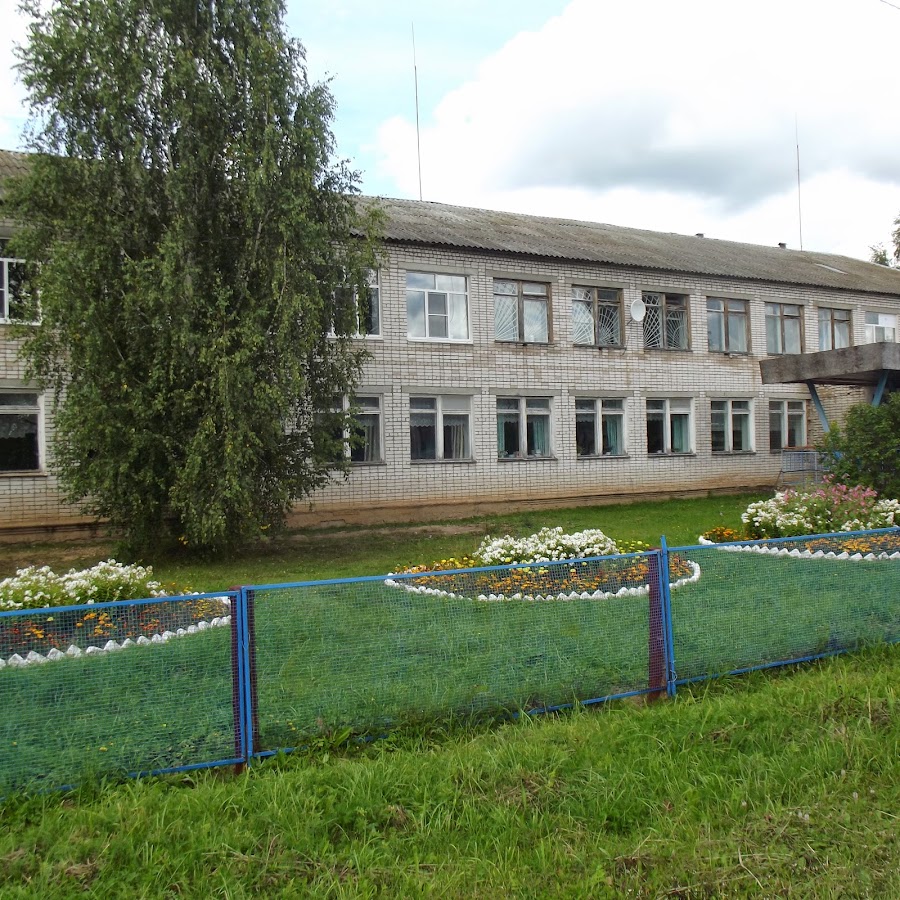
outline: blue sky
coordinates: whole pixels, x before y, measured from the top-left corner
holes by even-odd
[[[287,2],[287,28],[306,45],[310,78],[329,81],[338,107],[334,128],[339,153],[360,173],[364,192],[397,197],[418,197],[411,27],[415,24],[421,128],[423,194],[426,200],[572,218],[773,245],[782,241],[795,248],[802,247],[866,258],[871,244],[887,240],[900,206],[900,118],[893,114],[896,49],[900,44],[900,9],[881,0],[627,0],[431,0],[427,2]],[[0,147],[16,148],[24,118],[24,97],[11,72],[13,43],[25,37],[15,0],[0,0],[5,38],[0,39]],[[797,185],[797,139],[800,144],[801,187]]]

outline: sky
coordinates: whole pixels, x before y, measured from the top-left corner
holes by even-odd
[[[750,242],[868,257],[872,243],[889,243],[894,219],[900,212],[900,119],[893,107],[896,49],[900,42],[900,0],[454,0],[330,0],[287,0],[286,27],[306,48],[308,74],[313,81],[328,80],[336,102],[335,135],[338,153],[359,173],[359,188],[368,195],[419,198],[415,96],[417,73],[422,197],[427,200]],[[0,0],[0,148],[19,149],[27,113],[24,89],[15,80],[13,46],[26,38],[26,27],[15,0]]]

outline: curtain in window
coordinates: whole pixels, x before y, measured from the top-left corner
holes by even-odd
[[[615,414],[612,415],[604,414],[603,419],[603,453],[607,455],[624,455],[623,426],[622,416]]]
[[[468,416],[445,415],[443,419],[444,459],[468,459],[471,455],[469,448],[468,433]]]
[[[684,414],[672,414],[670,423],[671,433],[671,452],[688,452],[690,448],[689,433],[689,416]]]
[[[527,437],[528,445],[527,452],[528,456],[542,457],[550,455],[549,427],[549,416],[529,414],[527,418]]]
[[[361,414],[357,416],[354,429],[356,438],[351,449],[351,461],[356,462],[375,462],[381,459],[379,440],[378,416],[373,414]]]
[[[412,460],[421,459],[436,459],[436,436],[435,415],[431,413],[411,413],[410,420],[410,434],[411,456]]]

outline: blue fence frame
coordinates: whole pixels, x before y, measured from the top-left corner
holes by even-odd
[[[759,660],[753,664],[732,666],[684,676],[678,675],[678,607],[673,609],[671,556],[675,554],[704,553],[714,566],[716,554],[767,547],[771,551],[804,541],[857,538],[900,533],[898,528],[875,531],[739,542],[709,546],[694,545],[669,549],[664,536],[659,548],[645,553],[571,561],[584,564],[641,557],[647,561],[648,575],[645,584],[648,594],[647,619],[648,666],[647,687],[576,698],[571,702],[550,704],[520,711],[530,715],[558,710],[578,704],[588,705],[641,694],[674,697],[679,686],[726,675],[736,675],[761,669],[800,663],[848,652],[859,644],[849,641],[811,653]],[[256,654],[261,644],[256,632],[257,604],[277,591],[309,591],[383,585],[388,577],[400,582],[429,577],[472,576],[482,573],[528,569],[544,564],[526,564],[463,570],[298,582],[271,585],[252,585],[201,597],[230,598],[231,661],[234,756],[192,760],[183,764],[142,769],[127,766],[127,773],[133,776],[179,772],[224,765],[249,765],[252,761],[296,748],[289,745],[273,747],[260,742],[260,704]],[[39,612],[61,613],[104,608],[135,608],[149,604],[164,604],[199,599],[195,597],[163,598],[83,606],[58,607]],[[900,607],[900,558],[880,569],[886,590]],[[22,612],[0,612],[0,628]],[[889,614],[900,623],[900,609],[895,613],[891,605]],[[890,643],[900,640],[899,635],[887,638]],[[748,600],[737,594],[739,604]],[[0,701],[4,697],[0,681]],[[223,664],[220,653],[217,665]]]

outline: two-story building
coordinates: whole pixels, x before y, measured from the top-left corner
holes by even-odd
[[[781,472],[781,449],[811,444],[820,432],[804,384],[762,384],[759,362],[764,358],[897,340],[900,272],[851,258],[575,221],[487,211],[425,202],[363,198],[384,211],[385,265],[372,276],[372,303],[358,339],[371,354],[354,402],[359,412],[350,473],[296,506],[297,523],[431,519],[524,505],[565,505],[772,486]],[[52,412],[49,401],[27,380],[6,323],[15,317],[17,262],[0,245],[0,526],[30,528],[84,521],[62,500],[52,467]],[[822,388],[821,397],[832,416],[867,396],[863,388]],[[0,175],[14,173],[24,158],[0,152]],[[9,235],[10,222],[0,222],[0,241]]]

